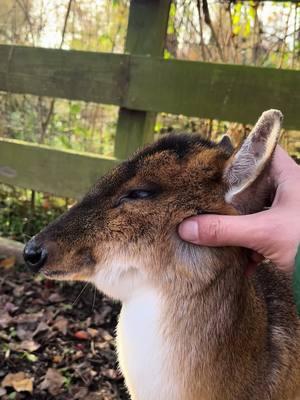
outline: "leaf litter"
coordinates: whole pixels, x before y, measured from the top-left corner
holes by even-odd
[[[85,287],[79,283],[63,283],[45,280],[34,276],[23,268],[10,265],[14,260],[9,260],[0,267],[0,400],[22,399],[45,400],[129,400],[123,378],[117,366],[115,350],[115,339],[114,334],[120,306],[94,290],[92,286]]]

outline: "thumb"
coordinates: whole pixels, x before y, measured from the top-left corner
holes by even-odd
[[[183,240],[202,245],[209,246],[237,246],[255,249],[257,243],[262,240],[260,236],[261,229],[258,228],[261,213],[251,215],[235,216],[207,215],[192,217],[183,221],[180,225],[178,231],[180,236]]]

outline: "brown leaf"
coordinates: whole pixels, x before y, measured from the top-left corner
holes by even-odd
[[[13,291],[14,296],[17,297],[22,296],[24,292],[25,288],[23,287],[25,286],[19,285],[15,287]]]
[[[60,303],[64,301],[66,299],[63,296],[58,293],[53,293],[48,297],[48,301],[51,303]]]
[[[27,329],[25,329],[20,325],[21,326],[17,326],[17,328],[16,333],[18,338],[23,341],[24,340],[31,340],[32,338],[33,332]]]
[[[4,387],[13,387],[17,392],[26,391],[32,393],[33,389],[33,378],[28,376],[23,372],[20,372],[16,373],[10,373],[6,375],[2,382],[1,386]]]
[[[94,322],[95,324],[100,326],[100,325],[104,324],[108,316],[111,315],[112,311],[112,307],[108,305],[104,306],[103,305],[102,311],[101,309],[100,313],[96,313],[94,317]]]
[[[52,362],[58,364],[62,362],[63,358],[63,356],[61,355],[54,355],[52,358]]]
[[[23,340],[21,343],[16,346],[17,350],[24,350],[30,352],[30,353],[36,351],[39,347],[40,349],[40,344],[32,340]]]
[[[120,376],[116,370],[112,369],[104,369],[101,371],[101,375],[106,377],[110,379],[118,379]]]
[[[30,324],[30,323],[32,324],[37,322],[42,319],[43,315],[43,312],[39,311],[41,312],[34,313],[22,314],[18,315],[15,319],[18,325],[19,324],[26,324],[24,323]]]
[[[74,393],[73,398],[75,400],[80,400],[85,398],[88,393],[88,389],[84,387],[80,387],[80,388],[75,387],[73,390]],[[71,393],[72,395],[72,392]]]
[[[84,357],[84,353],[82,351],[78,350],[73,356],[72,354],[72,361],[75,361],[80,359]]]
[[[74,332],[74,336],[78,339],[83,340],[89,340],[90,336],[89,335],[86,331],[82,331],[83,330],[79,331],[78,330],[75,334]]]
[[[56,320],[55,321],[53,325],[53,328],[57,329],[60,332],[65,335],[67,334],[68,322],[69,321],[65,318],[59,318]]]
[[[87,331],[89,335],[93,338],[97,336],[98,336],[99,333],[97,329],[92,328],[88,328]]]
[[[98,331],[101,337],[106,341],[111,341],[113,340],[113,336],[106,330],[99,328]]]
[[[5,259],[0,260],[0,267],[4,268],[5,269],[9,269],[13,267],[14,267],[14,266],[16,262],[16,257],[14,256],[10,256],[12,257],[3,258]]]
[[[43,321],[39,323],[36,329],[33,334],[33,337],[37,335],[39,333],[48,331],[50,329],[48,325],[44,322]]]
[[[9,302],[7,302],[4,306],[4,311],[6,311],[10,313],[12,313],[16,311],[19,307],[15,306],[13,303]]]
[[[0,314],[0,327],[5,328],[6,328],[12,323],[13,319],[7,312],[5,312]]]
[[[52,368],[49,368],[44,378],[44,379],[40,385],[40,389],[43,390],[48,390],[49,393],[54,396],[58,395],[62,386],[64,383],[64,378],[62,374],[57,370]]]

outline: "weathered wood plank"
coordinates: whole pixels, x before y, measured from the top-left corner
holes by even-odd
[[[164,112],[247,123],[253,123],[263,110],[273,107],[281,109],[285,115],[284,128],[289,129],[300,129],[300,71],[241,66],[174,60],[166,60],[144,56],[68,51],[17,47],[10,53],[11,46],[0,45],[0,90],[73,99],[77,99],[115,105],[138,111]],[[131,136],[138,136],[140,130],[134,128]],[[132,127],[128,124],[126,130]]]
[[[126,73],[128,60],[126,55],[73,51],[65,51],[50,49],[16,46],[0,45],[0,90],[8,92],[32,94],[36,95],[97,102],[119,105],[122,101],[122,92],[126,87]]]
[[[92,154],[69,151],[63,151],[50,148],[46,146],[37,145],[19,141],[0,138],[0,182],[22,187],[50,193],[60,196],[76,198],[80,198],[97,179],[117,164],[117,159],[101,157]]]
[[[24,244],[21,243],[16,241],[5,238],[0,237],[0,257],[4,256],[5,257],[14,257],[17,265],[24,264],[23,255]]]
[[[275,108],[281,109],[285,116],[284,127],[289,129],[300,128],[300,71],[274,69],[235,65],[230,65],[174,60],[150,59],[136,56],[131,59],[130,73],[132,77],[124,103],[130,108],[157,112],[161,111],[178,114],[246,123],[253,123],[264,109]]]
[[[158,56],[162,56],[164,47],[167,28],[170,4],[171,0],[131,0],[129,17],[125,47],[125,52],[132,54]],[[116,134],[115,147],[115,157],[122,159],[133,153],[137,148],[153,140],[156,114],[143,111],[132,110],[125,108],[120,108]],[[131,80],[131,75],[127,77]]]

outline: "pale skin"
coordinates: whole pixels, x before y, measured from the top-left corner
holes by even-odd
[[[179,228],[179,234],[181,238],[192,243],[207,246],[236,246],[245,247],[253,250],[253,261],[258,262],[263,258],[267,258],[277,265],[282,271],[292,272],[294,268],[295,258],[300,240],[300,167],[295,162],[281,147],[277,145],[271,165],[271,178],[274,184],[276,192],[272,206],[267,210],[252,215],[234,216],[207,215],[192,217],[182,222]]]

